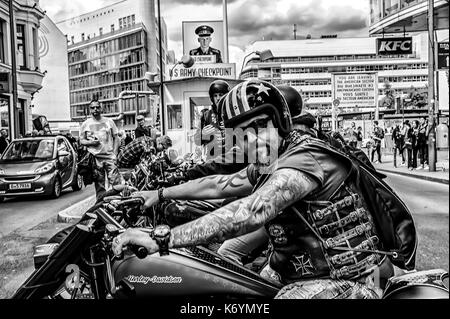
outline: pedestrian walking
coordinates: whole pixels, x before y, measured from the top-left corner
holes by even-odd
[[[408,129],[405,140],[405,147],[407,151],[408,162],[407,166],[409,170],[414,170],[417,166],[417,136],[415,133],[415,129],[417,128],[416,123],[416,121],[413,121],[412,127],[408,125]]]
[[[357,139],[357,148],[361,148],[363,139],[363,135],[362,128],[360,125],[357,129],[356,137]]]
[[[80,131],[80,141],[81,145],[86,146],[88,151],[95,158],[93,172],[93,178],[95,185],[97,201],[101,200],[107,188],[106,179],[111,186],[120,183],[120,176],[115,163],[119,147],[118,130],[113,120],[102,116],[102,107],[99,101],[95,99],[90,102],[91,117],[82,123]]]
[[[6,129],[1,129],[0,132],[0,155],[3,153],[9,144],[8,133]]]
[[[416,168],[419,170],[424,169],[428,169],[428,136],[428,123],[427,119],[423,117],[423,118],[420,119],[420,122],[418,130],[418,139],[417,141],[418,145],[418,149],[420,161],[420,166]]]
[[[379,164],[380,163],[382,163],[381,158],[381,144],[382,140],[384,137],[384,131],[379,125],[378,121],[373,121],[374,127],[373,131],[372,138],[374,142],[373,148],[371,154],[371,161],[374,162],[374,157],[375,151],[377,154]]]
[[[397,167],[397,160],[396,162],[397,153],[398,151],[398,155],[401,155],[402,153],[402,146],[403,148],[402,141],[401,130],[399,125],[396,125],[394,129],[393,127],[392,133],[393,147],[394,163],[394,167]]]
[[[408,132],[410,128],[410,125],[408,120],[407,120],[403,122],[403,124],[402,128],[400,132],[399,142],[402,158],[402,164],[399,166],[405,166],[406,164],[406,158],[405,154],[407,151],[408,147],[407,142],[407,138]]]

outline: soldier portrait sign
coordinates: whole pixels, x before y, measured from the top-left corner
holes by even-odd
[[[196,63],[223,63],[223,58],[222,58],[224,43],[223,21],[183,21],[183,49],[184,55],[189,55],[193,57]]]

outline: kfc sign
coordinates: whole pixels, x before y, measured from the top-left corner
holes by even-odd
[[[391,55],[412,54],[412,37],[405,37],[399,38],[377,38],[377,55]]]

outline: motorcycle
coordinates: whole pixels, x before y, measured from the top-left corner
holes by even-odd
[[[262,278],[259,274],[223,257],[208,249],[200,246],[181,249],[171,249],[169,255],[148,254],[146,248],[132,246],[119,257],[113,255],[111,248],[113,239],[130,225],[134,225],[141,211],[142,199],[126,197],[122,198],[112,197],[90,209],[60,243],[49,243],[36,247],[34,257],[36,270],[16,292],[12,298],[17,299],[100,299],[145,298],[169,296],[182,296],[244,298],[274,297],[283,285]],[[449,298],[448,273],[439,269],[413,272],[390,278],[384,291],[383,299]],[[152,228],[148,227],[148,233],[152,232]]]

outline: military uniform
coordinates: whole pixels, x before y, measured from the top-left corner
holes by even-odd
[[[220,50],[210,47],[209,46],[206,52],[203,51],[201,47],[195,49],[191,50],[190,49],[189,55],[193,56],[208,55],[214,55],[216,58],[216,63],[223,63]],[[206,37],[210,37],[214,30],[213,28],[207,25],[203,25],[201,26],[200,26],[195,29],[195,33],[200,37],[198,38]]]
[[[220,50],[211,47],[210,46],[206,52],[203,52],[201,48],[201,47],[189,51],[191,52],[188,53],[192,56],[207,55],[214,55],[216,58],[216,63],[223,63]]]

